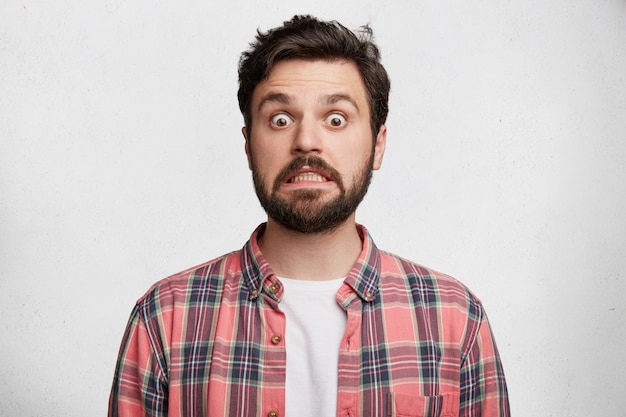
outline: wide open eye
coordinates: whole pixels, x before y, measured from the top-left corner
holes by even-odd
[[[332,127],[337,128],[344,126],[347,122],[345,117],[342,115],[338,113],[332,113],[325,120],[326,124]]]
[[[280,113],[273,115],[270,120],[271,125],[275,127],[282,128],[286,127],[292,123],[293,123],[293,121],[290,116],[284,113]]]

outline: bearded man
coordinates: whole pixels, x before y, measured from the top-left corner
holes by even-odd
[[[324,22],[310,16],[296,16],[279,27],[259,34],[239,62],[239,103],[244,119],[245,148],[256,192],[268,217],[240,251],[234,252],[157,282],[136,304],[123,339],[109,404],[109,416],[290,416],[509,416],[509,406],[506,385],[496,346],[482,303],[461,283],[447,276],[378,249],[364,226],[355,223],[355,210],[365,195],[374,171],[381,167],[387,137],[386,122],[390,83],[368,26],[355,33],[336,22]]]

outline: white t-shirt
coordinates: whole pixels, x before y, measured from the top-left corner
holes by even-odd
[[[337,399],[339,346],[344,333],[347,319],[346,312],[336,303],[336,294],[345,278],[323,281],[306,281],[293,279],[279,278],[284,287],[284,294],[279,306],[286,316],[286,326],[285,341],[287,354],[286,363],[286,417],[329,416],[336,416]]]

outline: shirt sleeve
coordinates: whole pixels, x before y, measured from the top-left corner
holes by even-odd
[[[141,308],[139,303],[134,309],[129,320],[121,345],[109,401],[108,417],[167,417],[167,381],[165,373],[159,359],[163,357],[158,344],[141,314]]]
[[[460,378],[460,408],[459,417],[510,417],[510,412],[507,388],[504,374],[497,347],[488,321],[483,311],[475,338],[465,359],[462,364]]]

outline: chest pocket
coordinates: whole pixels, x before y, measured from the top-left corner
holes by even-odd
[[[460,400],[460,393],[448,393],[435,396],[422,396],[394,393],[392,392],[388,394],[388,409],[387,416],[392,417],[457,417],[459,412]]]

